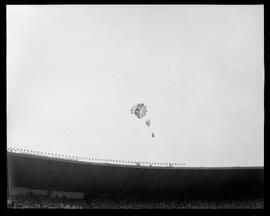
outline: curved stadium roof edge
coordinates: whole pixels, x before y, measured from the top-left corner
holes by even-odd
[[[104,166],[104,165],[109,166],[131,167],[138,168],[150,168],[158,169],[156,168],[165,169],[215,169],[264,169],[264,166],[215,166],[217,167],[211,166],[204,166],[200,167],[196,166],[158,166],[158,164],[165,164],[169,165],[170,163],[171,162],[165,163],[151,162],[147,163],[152,165],[150,166],[144,166],[143,163],[145,162],[137,161],[133,161],[134,164],[116,163],[112,163],[104,162],[107,160],[103,159],[97,160],[101,162],[98,162],[81,160],[77,160],[57,157],[51,157],[44,155],[36,155],[27,153],[15,152],[9,152],[9,151],[6,153],[11,154],[15,154],[19,156],[24,156],[38,158],[43,159],[54,160],[58,161],[75,163],[88,164]],[[122,161],[120,160],[113,160],[116,161]],[[136,164],[140,164],[139,166]]]
[[[7,157],[10,178],[8,184],[17,187],[24,187],[32,189],[51,190],[74,192],[82,192],[87,194],[100,193],[167,193],[171,194],[178,193],[192,193],[196,192],[203,193],[229,192],[234,193],[247,192],[249,191],[263,193],[264,187],[264,167],[170,167],[148,166],[141,166],[122,164],[112,164],[77,161],[26,154],[8,152]]]

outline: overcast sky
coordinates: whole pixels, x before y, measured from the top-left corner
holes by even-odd
[[[7,8],[7,146],[64,154],[113,159],[184,163],[188,166],[248,166],[263,165],[264,139],[264,51],[263,6],[177,6],[173,5],[155,6],[89,6],[69,5],[53,6],[13,5]],[[144,103],[148,108],[147,116],[140,120],[134,115],[130,115],[130,108],[138,102]],[[150,118],[152,123],[149,129],[145,123],[145,118]],[[155,137],[150,136],[153,130]]]

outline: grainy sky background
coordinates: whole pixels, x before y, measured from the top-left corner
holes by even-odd
[[[264,140],[263,136],[264,118],[264,51],[263,6],[186,6],[167,5],[159,6],[84,6],[74,5],[51,6],[12,5],[7,7],[7,138],[8,146],[72,155],[128,160],[186,163],[186,166],[236,166],[263,165]],[[130,108],[139,101],[147,104],[148,112],[146,118],[150,118],[152,122],[151,129],[145,125],[144,119],[140,120],[130,113]],[[151,137],[152,130],[157,137]]]

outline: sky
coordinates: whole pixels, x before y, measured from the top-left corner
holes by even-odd
[[[114,6],[88,5],[7,5],[7,146],[54,153],[90,157],[126,160],[184,163],[188,166],[264,166],[264,22],[263,17],[264,9],[262,5],[239,6],[153,5]],[[137,103],[144,103],[147,107],[148,113],[142,120],[130,114],[130,108]],[[147,127],[144,121],[151,118],[151,126]],[[150,136],[153,131],[156,137]]]

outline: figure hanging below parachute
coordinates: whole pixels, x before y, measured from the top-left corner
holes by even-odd
[[[139,119],[143,118],[146,114],[147,110],[147,108],[143,103],[139,103],[135,105],[131,108],[130,112],[131,110],[131,114],[135,114],[138,118]],[[150,127],[151,123],[151,120],[149,119],[148,118],[145,122],[148,127]],[[152,131],[152,137],[154,137],[154,133]]]
[[[145,122],[148,127],[150,127],[150,123],[151,123],[150,119],[147,119],[146,122]]]

